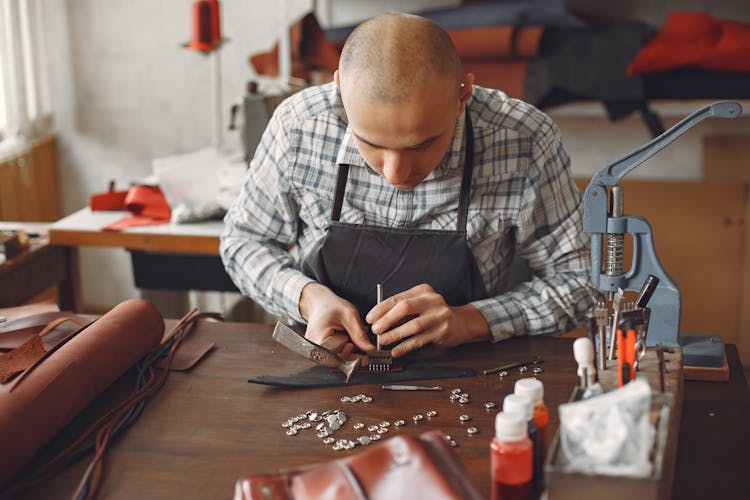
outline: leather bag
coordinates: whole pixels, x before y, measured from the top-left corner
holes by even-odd
[[[340,459],[267,474],[258,474],[236,481],[234,500],[304,500],[308,499],[323,500],[363,499],[380,500],[414,500],[415,496],[437,500],[442,499],[478,499],[482,498],[453,449],[447,443],[445,435],[438,431],[431,431],[416,437],[403,435],[390,438],[377,444],[369,445],[359,453]]]

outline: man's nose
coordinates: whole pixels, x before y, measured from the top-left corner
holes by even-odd
[[[409,178],[410,172],[407,164],[404,160],[403,155],[397,151],[386,151],[383,158],[383,176],[390,184],[395,185],[401,184]]]

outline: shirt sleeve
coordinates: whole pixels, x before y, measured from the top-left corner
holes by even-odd
[[[257,302],[270,313],[304,323],[299,311],[299,301],[303,286],[313,281],[299,270],[289,249],[295,244],[298,230],[298,206],[292,194],[288,179],[284,175],[292,166],[288,160],[289,140],[284,128],[282,114],[277,112],[271,119],[249,168],[249,172],[240,194],[229,209],[224,219],[225,227],[220,240],[220,254],[226,270],[241,293]]]
[[[537,138],[532,155],[529,182],[524,192],[516,225],[517,255],[527,261],[534,275],[532,280],[521,284],[509,292],[473,303],[488,321],[494,342],[523,334],[542,334],[568,331],[576,327],[593,305],[597,294],[589,281],[590,257],[589,242],[582,225],[583,206],[581,194],[570,175],[570,160],[562,145],[557,127],[551,123],[546,133]]]

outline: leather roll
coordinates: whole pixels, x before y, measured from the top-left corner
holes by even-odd
[[[0,387],[0,441],[3,450],[0,454],[0,485],[5,483],[66,425],[106,388],[161,342],[165,328],[163,317],[154,305],[145,300],[129,300],[119,304],[75,336],[35,368],[11,390],[14,380]]]

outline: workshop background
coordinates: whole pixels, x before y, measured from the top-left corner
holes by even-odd
[[[52,114],[52,126],[38,129],[57,138],[57,184],[51,187],[59,197],[58,218],[85,207],[92,193],[105,191],[111,179],[121,188],[153,174],[153,159],[196,151],[212,144],[212,57],[183,47],[191,39],[191,0],[70,0],[38,2],[43,61],[38,68],[43,77],[43,106]],[[658,256],[683,291],[683,331],[721,334],[726,342],[737,343],[745,365],[750,362],[750,235],[744,222],[750,213],[746,183],[750,181],[750,101],[741,99],[746,115],[738,120],[707,120],[630,174],[627,179],[648,181],[625,189],[625,212],[645,216],[653,225]],[[390,11],[416,12],[461,4],[459,0],[289,0],[283,1],[221,0],[222,35],[228,39],[220,48],[220,73],[224,145],[241,152],[239,132],[226,130],[232,104],[241,105],[248,80],[258,80],[262,92],[280,87],[271,77],[259,77],[248,58],[269,51],[305,13],[313,12],[323,29],[351,25],[378,13]],[[264,319],[256,307],[241,314],[240,297],[233,294],[140,291],[134,287],[129,254],[123,250],[84,248],[80,249],[84,312],[101,312],[130,297],[143,294],[157,303],[165,316],[180,317],[191,302],[208,309],[234,310],[237,319]],[[573,102],[545,109],[559,124],[580,187],[601,167],[647,142],[653,137],[638,112],[612,121],[599,101]],[[673,11],[703,11],[721,19],[750,23],[746,0],[630,0],[626,1],[570,0],[564,3],[571,14],[584,18],[643,21],[658,30]],[[701,106],[717,99],[660,99],[648,104],[667,128]],[[30,180],[44,190],[49,177]],[[0,162],[9,156],[0,149]],[[2,213],[0,219],[19,219]]]

